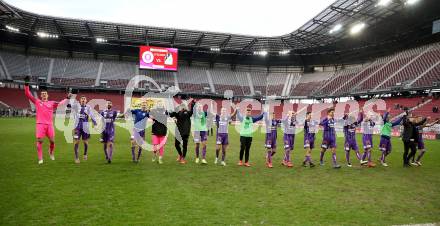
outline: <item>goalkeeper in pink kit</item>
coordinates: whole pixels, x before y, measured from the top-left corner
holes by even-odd
[[[49,151],[50,156],[51,160],[55,160],[54,154],[55,142],[54,143],[55,132],[53,124],[53,113],[57,106],[66,102],[71,94],[69,93],[66,100],[65,98],[62,102],[50,101],[48,99],[48,94],[46,90],[41,91],[40,95],[41,99],[36,98],[31,94],[29,86],[29,77],[25,77],[25,94],[30,101],[35,105],[36,115],[36,133],[37,143],[36,143],[38,155],[38,163],[41,164],[43,163],[43,154],[42,147],[44,138],[48,137],[50,142]]]

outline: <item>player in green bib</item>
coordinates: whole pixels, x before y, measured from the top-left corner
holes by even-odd
[[[208,128],[207,124],[208,116],[210,116],[211,115],[207,112],[203,110],[203,105],[198,105],[194,107],[193,108],[193,115],[194,135],[195,151],[196,157],[195,162],[198,163],[200,162],[199,154],[200,152],[200,143],[202,146],[202,158],[201,163],[203,164],[207,164],[206,158],[206,154],[207,134]]]
[[[240,112],[241,111],[237,110],[237,119],[241,122],[240,129],[240,155],[239,159],[240,159],[238,164],[239,166],[243,166],[250,167],[249,160],[249,156],[250,148],[252,143],[253,129],[253,123],[257,122],[263,119],[264,115],[264,114],[254,117],[251,116],[251,113],[252,109],[250,108],[246,108],[246,115],[243,117]],[[243,154],[245,157],[245,161],[243,165],[243,162]]]
[[[389,115],[390,109],[389,109],[384,113],[383,118],[384,125],[382,127],[380,135],[381,135],[380,140],[379,149],[380,149],[382,153],[381,155],[380,162],[383,166],[387,167],[388,165],[385,161],[386,156],[387,156],[391,153],[392,147],[391,142],[391,138],[392,128],[398,125],[402,122],[403,117],[398,118],[391,122],[389,120]],[[406,115],[406,113],[403,114]]]

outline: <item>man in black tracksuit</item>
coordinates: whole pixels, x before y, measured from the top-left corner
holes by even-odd
[[[186,163],[185,160],[186,155],[187,151],[188,141],[191,129],[191,118],[193,114],[192,108],[194,103],[190,104],[192,110],[188,111],[186,106],[182,103],[178,112],[173,112],[168,115],[176,119],[176,135],[179,133],[181,138],[182,138],[182,149],[181,147],[181,143],[178,138],[177,136],[176,136],[175,141],[175,147],[177,151],[179,156],[178,161],[183,164]]]
[[[403,162],[403,166],[406,167],[410,166],[409,161],[416,153],[416,143],[418,140],[419,133],[417,129],[417,126],[423,125],[429,118],[424,118],[422,121],[418,122],[415,121],[415,118],[406,116],[404,116],[403,121],[403,127],[402,140],[404,144]],[[411,149],[411,151],[409,154],[409,149]]]

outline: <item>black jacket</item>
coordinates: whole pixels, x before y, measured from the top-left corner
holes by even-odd
[[[181,136],[190,135],[191,127],[191,119],[193,112],[191,111],[183,110],[181,111],[169,113],[171,114],[169,116],[174,118],[177,120],[176,123],[177,127],[175,128],[178,129]]]
[[[153,119],[152,132],[153,135],[161,136],[165,136],[167,133],[167,115],[168,113],[163,108],[161,109],[153,109],[150,113],[150,117],[154,118]]]
[[[419,133],[417,128],[415,127],[423,125],[426,121],[428,119],[424,118],[421,122],[415,123],[413,123],[405,116],[404,115],[403,124],[402,124],[404,128],[403,127],[402,139],[404,142],[408,142],[412,141],[417,142],[418,140]]]

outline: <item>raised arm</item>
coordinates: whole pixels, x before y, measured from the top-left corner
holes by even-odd
[[[430,123],[426,123],[426,121],[424,127],[431,127],[440,122],[440,119],[438,119]]]
[[[192,100],[191,104],[190,105],[190,109],[189,113],[190,111],[190,116],[192,116],[194,112],[194,108],[196,104],[195,100]]]
[[[54,101],[53,103],[53,107],[55,108],[59,105],[61,105],[69,101],[70,101],[70,100],[72,96],[73,95],[69,92],[63,100],[59,102]]]
[[[423,120],[417,123],[414,123],[414,126],[419,126],[423,125],[427,122],[427,118],[424,118]]]
[[[388,120],[389,112],[387,112],[389,111],[385,112],[382,118],[385,124]]]
[[[401,122],[406,118],[406,115],[405,115],[401,117],[392,122],[391,121],[392,127],[393,127],[398,125],[402,123]]]
[[[38,99],[33,96],[30,91],[29,85],[25,85],[24,89],[26,97],[33,103],[35,104]]]
[[[267,112],[263,112],[263,118],[266,125],[269,125],[270,123],[269,114]]]
[[[364,119],[363,114],[362,112],[359,112],[357,123],[358,125],[361,124]]]
[[[243,121],[243,117],[238,109],[237,111],[236,109],[237,113],[237,118],[241,123]]]
[[[320,123],[319,124],[319,125],[324,126],[326,126],[328,123],[328,118],[326,117],[323,119],[322,119]]]
[[[232,117],[236,116],[237,112],[237,110],[235,107],[234,110],[230,116],[232,119]]]
[[[69,98],[68,97],[62,100],[63,101],[58,102],[54,101],[56,102],[53,102],[53,106],[54,108],[58,107],[58,106],[63,104],[67,102],[68,100],[69,102]]]
[[[253,122],[257,122],[263,119],[265,114],[266,113],[262,113],[261,115],[254,117],[252,117]]]

